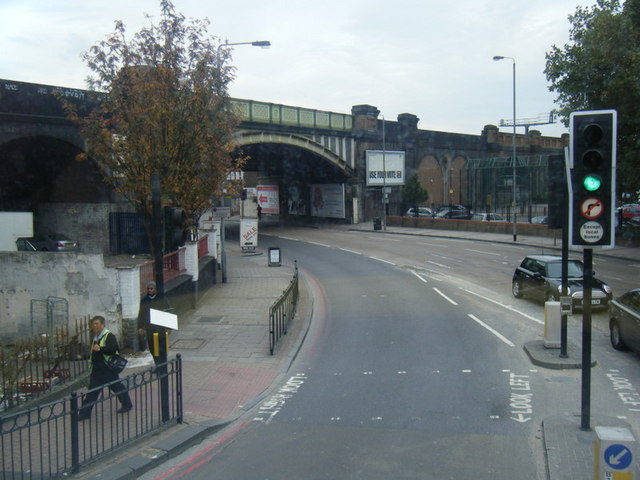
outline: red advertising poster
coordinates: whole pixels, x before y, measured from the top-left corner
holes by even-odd
[[[279,187],[276,185],[257,185],[257,197],[258,203],[262,209],[262,214],[279,214]]]

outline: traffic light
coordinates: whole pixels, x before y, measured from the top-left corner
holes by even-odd
[[[164,251],[167,253],[174,251],[183,246],[186,241],[186,236],[185,223],[186,215],[182,209],[175,207],[164,207],[164,230],[165,238]]]
[[[569,228],[570,245],[580,247],[606,247],[615,245],[615,192],[617,117],[615,109],[594,111],[574,112],[570,114],[570,130],[571,182]]]
[[[247,191],[246,189],[242,189],[240,193],[240,197],[243,201],[247,199]]]

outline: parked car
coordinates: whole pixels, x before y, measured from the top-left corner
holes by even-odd
[[[531,219],[531,223],[534,224],[548,225],[548,216],[536,216]]]
[[[514,273],[512,280],[512,294],[517,298],[528,296],[543,302],[549,300],[559,300],[562,289],[561,273],[562,269],[562,257],[551,255],[530,255],[525,257]],[[568,259],[568,293],[572,298],[573,308],[581,308],[583,297],[583,277],[584,267],[581,261],[573,259]],[[592,307],[607,307],[612,297],[612,291],[610,287],[599,279],[593,277],[592,292]]]
[[[634,217],[640,216],[640,204],[626,204],[617,208],[617,212],[618,216],[622,221],[623,223],[628,220]]]
[[[494,213],[476,213],[471,216],[471,220],[478,221],[499,221],[503,222],[506,221],[504,217],[502,215]]]
[[[628,348],[640,353],[640,289],[634,289],[611,301],[609,313],[610,319],[609,323],[610,333],[610,340],[613,347],[618,350],[624,350]]]
[[[53,233],[51,234],[38,234],[31,238],[19,238],[17,241],[18,250],[27,251],[35,250],[42,251],[76,251],[80,248],[78,242],[69,238],[67,235]]]
[[[33,243],[32,244],[33,239],[31,238],[18,238],[16,241],[17,250],[20,251],[36,251],[37,249]]]
[[[435,215],[436,218],[451,219],[469,219],[471,216],[471,212],[465,207],[461,205],[446,205],[440,207],[437,211]]]
[[[410,216],[426,217],[430,217],[434,216],[432,210],[426,207],[418,207],[418,209],[417,216],[414,208],[409,208],[405,214],[405,216]]]

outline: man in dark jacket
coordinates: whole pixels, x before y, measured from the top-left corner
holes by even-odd
[[[119,381],[119,375],[111,370],[105,363],[105,358],[114,354],[119,353],[119,347],[115,335],[105,328],[105,319],[101,316],[96,316],[91,319],[91,328],[94,334],[91,350],[90,365],[91,372],[90,377],[89,390],[84,396],[81,409],[79,411],[79,420],[86,420],[90,417],[93,406],[103,392],[103,386],[107,383],[109,389],[116,394],[121,404],[121,408],[116,412],[121,413],[126,413],[132,409],[132,403],[127,390],[123,384]]]
[[[158,293],[156,283],[150,281],[147,285],[147,293],[141,300],[137,322],[138,334],[143,340],[146,338],[147,345],[153,356],[154,361],[156,365],[162,364],[167,362],[167,354],[165,332],[169,332],[169,329],[156,325],[152,324],[150,320],[150,310],[168,311],[170,307],[168,303],[163,296]],[[158,333],[158,351],[155,351],[154,344],[154,333]]]

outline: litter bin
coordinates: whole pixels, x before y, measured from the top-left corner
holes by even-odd
[[[381,220],[380,218],[374,218],[373,222],[373,226],[374,230],[380,230],[382,229],[382,225]]]

